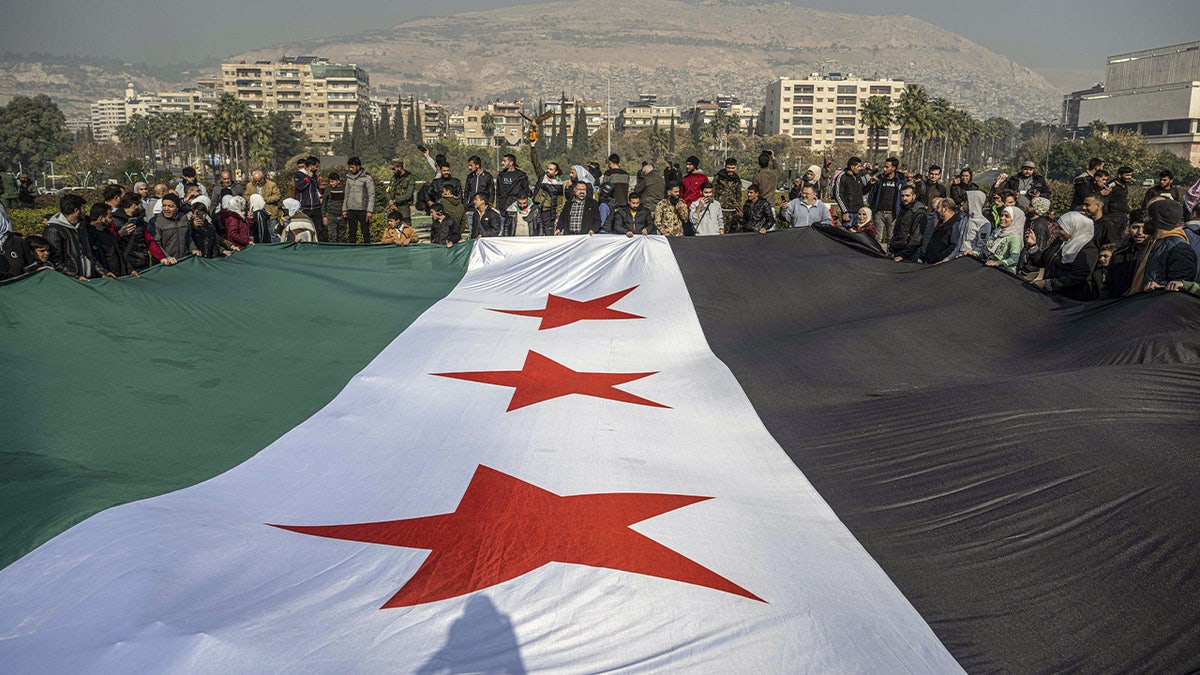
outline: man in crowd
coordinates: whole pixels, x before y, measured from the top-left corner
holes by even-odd
[[[1036,164],[1031,161],[1025,161],[1017,174],[1008,178],[1002,186],[1006,189],[1011,190],[1017,193],[1017,204],[1023,209],[1028,208],[1031,200],[1037,196],[1050,196],[1050,189],[1044,177],[1036,173]]]
[[[515,155],[508,153],[501,158],[501,170],[496,182],[496,202],[500,213],[507,213],[509,208],[516,200],[518,196],[530,190],[528,178],[525,172],[518,168]],[[511,234],[514,224],[511,220],[504,223],[504,234]]]
[[[735,232],[739,231],[740,218],[738,210],[743,201],[742,179],[737,172],[737,160],[733,156],[725,159],[724,168],[717,172],[712,181],[713,185],[713,198],[722,205],[722,215],[726,231]]]
[[[1094,177],[1097,171],[1104,169],[1104,161],[1100,158],[1092,157],[1088,163],[1087,170],[1076,177],[1073,181],[1073,194],[1071,204],[1071,210],[1075,210],[1082,206],[1084,199],[1088,196],[1097,192],[1095,179]]]
[[[957,253],[958,230],[962,229],[959,222],[965,217],[958,205],[952,198],[947,197],[938,201],[935,208],[937,217],[936,224],[919,254],[919,261],[930,264],[934,264],[953,259]]]
[[[50,217],[42,234],[49,244],[51,252],[49,262],[54,269],[68,276],[82,280],[102,276],[99,265],[91,258],[89,237],[83,223],[86,200],[80,195],[68,193],[59,198],[59,212]]]
[[[926,206],[917,199],[914,186],[906,185],[900,189],[901,211],[895,222],[894,231],[888,243],[888,250],[894,261],[915,261],[924,238],[924,232],[928,220]]]
[[[88,230],[86,239],[90,249],[90,256],[96,267],[97,277],[115,277],[128,275],[130,270],[119,245],[119,235],[113,227],[113,216],[111,208],[106,203],[96,203],[91,206],[87,216]],[[126,229],[132,227],[127,224]]]
[[[769,201],[761,195],[758,183],[752,183],[746,190],[747,198],[741,209],[741,223],[742,231],[763,234],[774,228],[775,212]],[[727,226],[727,232],[731,230]]]
[[[600,230],[602,224],[600,220],[598,202],[588,197],[588,186],[584,181],[579,181],[574,184],[572,199],[561,211],[557,220],[554,235],[560,235],[593,234]]]
[[[1128,189],[1133,183],[1133,169],[1128,166],[1122,166],[1118,168],[1116,178],[1113,182],[1105,209],[1106,212],[1120,214],[1127,217],[1130,210],[1128,202]]]
[[[627,205],[615,207],[607,221],[604,229],[613,234],[631,237],[637,234],[657,234],[652,211],[642,206],[640,194],[629,194]]]
[[[314,225],[323,223],[323,216],[321,212],[321,196],[318,181],[319,164],[314,156],[297,160],[297,170],[293,175],[293,183],[295,198],[300,204],[300,209]],[[321,224],[318,231],[319,241],[328,241],[328,229]]]
[[[1151,240],[1144,227],[1145,215],[1144,211],[1138,210],[1131,213],[1127,239],[1114,251],[1110,261],[1108,274],[1105,280],[1105,286],[1099,290],[1101,299],[1122,297],[1130,291],[1138,265],[1145,253]]]
[[[470,232],[470,238],[490,237],[501,236],[504,226],[504,222],[500,213],[489,205],[489,195],[479,192],[474,195],[473,200],[474,215]]]
[[[415,187],[411,173],[406,170],[403,161],[397,159],[392,161],[392,179],[387,188],[388,210],[398,212],[405,218],[405,222],[411,222],[411,210],[414,200],[414,191]]]
[[[494,177],[488,172],[483,169],[481,158],[473,154],[468,160],[468,170],[463,182],[462,202],[464,206],[468,229],[473,229],[474,225],[473,220],[475,212],[473,206],[474,196],[479,193],[487,194],[489,202],[495,198],[496,192],[496,183]]]
[[[685,163],[685,174],[681,182],[681,196],[688,210],[689,217],[684,223],[684,233],[689,236],[695,234],[694,224],[690,219],[691,208],[694,202],[701,198],[703,185],[709,183],[708,177],[700,171],[700,160],[694,155],[688,157]]]
[[[701,197],[692,203],[689,211],[690,219],[694,226],[696,236],[724,235],[726,231],[723,219],[722,205],[714,197],[714,185],[710,182],[705,182],[701,187]]]
[[[356,243],[356,234],[361,234],[362,244],[371,243],[370,220],[375,209],[376,197],[374,179],[363,169],[359,157],[351,157],[347,162],[348,170],[344,179],[345,197],[342,213],[347,225],[347,243]]]
[[[848,228],[853,227],[857,222],[857,214],[864,205],[863,192],[863,186],[858,175],[862,169],[862,160],[857,157],[850,157],[844,170],[836,179],[833,188],[833,197],[839,208],[841,225]]]
[[[283,197],[280,189],[275,182],[267,178],[262,170],[254,170],[251,175],[251,182],[245,186],[244,195],[248,202],[251,195],[260,194],[266,205],[265,209],[268,215],[270,227],[274,230],[278,222]]]
[[[1159,172],[1159,180],[1155,185],[1147,189],[1143,201],[1142,209],[1148,212],[1149,203],[1160,196],[1177,202],[1183,205],[1185,191],[1182,187],[1173,185],[1173,175],[1171,171],[1165,169]]]
[[[868,202],[873,214],[877,240],[884,247],[891,241],[896,215],[901,211],[901,191],[907,184],[907,180],[897,172],[899,161],[896,157],[889,157],[884,162],[883,169],[872,179]]]
[[[621,159],[618,154],[614,153],[607,158],[607,168],[601,177],[601,185],[612,184],[612,196],[611,205],[615,208],[627,205],[630,182],[629,174],[620,165]]]
[[[758,186],[761,198],[769,202],[773,200],[778,186],[780,173],[773,150],[765,150],[760,153],[757,162],[759,167],[751,181]]]
[[[245,193],[245,188],[242,184],[234,182],[231,172],[227,170],[220,171],[218,182],[213,187],[210,198],[213,202],[219,205],[225,196],[243,196]]]
[[[630,195],[636,194],[640,197],[642,206],[652,213],[656,212],[658,203],[664,198],[666,191],[662,175],[655,171],[652,160],[646,160],[642,165],[637,177],[637,185],[631,190]]]
[[[201,193],[207,196],[207,191],[203,184],[198,183],[196,169],[190,166],[184,166],[181,171],[181,178],[179,182],[176,186],[176,193],[181,199],[185,196],[187,186],[192,185],[198,185]]]
[[[917,188],[917,198],[924,204],[927,209],[931,209],[933,199],[948,197],[947,189],[940,181],[942,173],[942,168],[936,164],[929,166],[924,179]]]
[[[817,198],[815,185],[807,184],[801,190],[800,197],[790,201],[780,213],[780,219],[788,223],[791,228],[808,227],[814,225],[832,226],[832,220],[830,212],[826,204]]]
[[[180,209],[181,203],[178,197],[172,194],[167,194],[160,202],[161,211],[151,220],[151,227],[160,246],[167,257],[179,258],[190,254],[191,247],[189,230],[191,226],[191,219]]]
[[[139,195],[131,192],[124,194],[113,213],[113,225],[120,238],[120,246],[128,268],[133,272],[139,272],[149,268],[151,257],[156,261],[166,265],[174,265],[177,259],[166,255],[147,226]]]
[[[1084,213],[1094,222],[1094,236],[1093,240],[1098,248],[1111,244],[1117,245],[1122,243],[1127,222],[1125,214],[1105,213],[1106,198],[1097,193],[1086,197],[1082,206]]]

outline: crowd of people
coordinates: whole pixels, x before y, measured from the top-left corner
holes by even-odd
[[[1051,210],[1049,185],[1029,161],[1013,177],[1003,174],[984,191],[969,168],[962,168],[948,185],[942,182],[942,167],[931,165],[923,175],[907,172],[893,156],[876,168],[853,156],[841,171],[813,164],[780,191],[780,170],[772,152],[762,152],[747,179],[731,156],[711,178],[700,171],[701,159],[689,156],[684,164],[643,162],[631,176],[616,153],[608,157],[604,169],[595,163],[564,168],[531,152],[533,179],[520,168],[516,156],[505,154],[495,177],[472,155],[460,179],[444,156],[420,148],[435,177],[421,186],[399,160],[381,192],[358,158],[349,158],[343,171],[322,172],[319,157],[300,158],[286,191],[263,171],[253,171],[244,184],[223,170],[210,187],[198,181],[195,169],[185,166],[174,185],[104,185],[99,202],[90,205],[78,194],[61,195],[58,213],[46,217],[41,235],[22,237],[13,231],[7,215],[8,203],[0,203],[0,279],[48,268],[81,280],[137,274],[153,264],[171,265],[184,256],[223,257],[246,246],[283,241],[372,243],[371,219],[382,206],[387,216],[380,242],[406,247],[423,241],[412,225],[414,211],[430,216],[429,244],[451,247],[467,238],[499,236],[622,235],[708,236],[741,233],[763,234],[779,228],[834,227],[858,234],[896,262],[939,264],[967,255],[1022,278],[1044,290],[1080,300],[1115,297],[1163,288],[1199,293],[1200,209],[1165,170],[1137,208],[1128,205],[1133,170],[1122,166],[1111,176],[1099,157],[1074,181],[1071,209],[1059,215]]]

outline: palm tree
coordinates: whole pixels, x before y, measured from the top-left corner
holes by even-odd
[[[874,154],[874,159],[878,160],[880,140],[880,130],[887,130],[893,120],[893,115],[890,98],[876,95],[870,97],[861,104],[859,124],[868,128],[868,145]]]
[[[922,147],[922,152],[919,164],[923,167],[924,163],[924,144],[931,132],[929,104],[928,95],[924,87],[918,84],[908,84],[900,96],[893,120],[901,127],[904,156],[906,161],[912,160],[909,154],[913,144],[920,143]]]
[[[951,113],[953,109],[948,100],[941,98],[936,98],[930,101],[929,112],[930,129],[928,137],[933,140],[940,141],[942,156],[941,163],[945,168],[948,158],[948,145],[949,127],[951,123]]]

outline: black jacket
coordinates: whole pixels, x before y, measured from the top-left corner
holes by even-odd
[[[225,243],[212,224],[206,221],[203,226],[198,227],[193,223],[189,228],[189,236],[192,248],[199,251],[201,256],[205,258],[217,258],[221,256]]]
[[[1043,176],[1034,173],[1031,177],[1031,185],[1028,192],[1024,196],[1030,199],[1036,196],[1041,196],[1049,199],[1051,194],[1050,188]],[[1022,176],[1019,173],[1008,178],[1004,184],[1003,188],[1020,193],[1020,184]],[[1037,195],[1030,194],[1037,191]]]
[[[23,237],[18,232],[12,231],[0,247],[0,279],[12,278],[20,275],[29,267],[38,261],[27,245]]]
[[[1112,298],[1124,296],[1130,290],[1137,267],[1141,257],[1146,251],[1151,240],[1149,236],[1142,244],[1136,244],[1131,238],[1127,238],[1123,245],[1114,252],[1109,265],[1109,269],[1104,288],[1100,289],[1100,298]]]
[[[1094,222],[1094,236],[1093,240],[1098,248],[1108,244],[1120,244],[1123,240],[1125,228],[1127,224],[1127,216],[1122,213],[1105,213]]]
[[[1097,290],[1092,287],[1092,274],[1098,259],[1098,249],[1094,242],[1090,242],[1079,251],[1073,261],[1068,263],[1062,261],[1062,240],[1057,240],[1043,251],[1031,252],[1031,261],[1045,269],[1042,279],[1046,280],[1047,289],[1076,300],[1091,300],[1098,296]]]
[[[53,216],[41,235],[49,242],[51,254],[49,261],[55,270],[74,278],[82,277],[93,278],[103,276],[105,272],[100,264],[92,259],[90,253],[91,249],[87,231],[88,227],[82,220],[73,228],[66,224],[61,213]]]
[[[644,228],[648,234],[658,234],[654,223],[653,210],[641,205],[636,214],[632,213],[629,206],[621,206],[613,209],[608,218],[603,229],[614,234],[624,235],[628,232],[640,235]]]
[[[863,185],[857,176],[852,175],[848,172],[842,172],[834,183],[833,196],[842,214],[855,214],[864,206],[863,193]]]
[[[602,224],[599,217],[599,203],[592,198],[584,198],[583,203],[583,210],[580,233],[585,235],[588,231],[599,232]],[[571,234],[569,229],[570,223],[570,215],[575,199],[571,198],[564,206],[556,222],[555,230],[564,234]]]
[[[501,236],[503,232],[503,219],[498,211],[492,208],[487,208],[482,215],[475,211],[470,236],[473,238],[480,236],[488,237]]]
[[[742,209],[742,231],[758,233],[760,229],[770,230],[774,225],[774,213],[769,203],[765,197],[760,197],[756,202],[752,203],[747,199],[744,203]]]
[[[462,226],[449,216],[445,216],[441,222],[435,221],[431,222],[430,243],[435,244],[458,243],[461,239]]]
[[[967,202],[967,192],[972,191],[980,191],[979,187],[976,183],[972,182],[965,185],[957,183],[951,183],[949,190],[949,197],[953,199],[958,206],[963,207]]]
[[[914,200],[908,207],[903,209],[895,222],[892,236],[888,243],[888,250],[894,257],[898,256],[906,260],[915,260],[923,240],[924,230],[928,220],[928,213],[923,203]]]
[[[957,243],[953,237],[955,225],[965,217],[960,211],[949,220],[935,224],[930,239],[920,257],[927,263],[938,263],[954,255]]]
[[[461,196],[461,202],[468,211],[473,207],[473,199],[475,194],[481,192],[486,195],[489,203],[494,203],[496,198],[496,182],[490,173],[483,171],[478,174],[473,172],[468,173],[464,181],[464,189]]]
[[[920,201],[928,208],[932,208],[932,200],[936,198],[943,198],[949,195],[944,184],[931,182],[927,179],[924,179],[915,185],[916,197]]]
[[[501,171],[496,180],[496,205],[502,213],[517,200],[521,193],[529,189],[528,178],[524,171],[517,169],[509,171]]]
[[[442,197],[442,189],[444,185],[450,185],[456,198],[461,199],[463,194],[461,181],[453,176],[443,177],[439,173],[422,188],[419,207],[423,211],[427,211],[427,202],[437,203]]]
[[[118,234],[111,225],[105,229],[99,230],[89,225],[87,241],[90,249],[92,259],[98,262],[106,271],[118,276],[123,276],[128,274],[130,270],[129,264],[125,258]]]
[[[1093,175],[1086,173],[1077,176],[1073,181],[1073,192],[1071,206],[1071,210],[1075,210],[1082,205],[1087,196],[1100,192],[1098,191]]]

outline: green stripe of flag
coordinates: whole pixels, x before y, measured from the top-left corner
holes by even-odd
[[[465,272],[471,246],[410,248],[291,245],[253,247],[221,262],[190,258],[173,268],[152,268],[144,278],[79,282],[48,272],[0,288],[0,369],[7,375],[0,397],[5,422],[0,445],[0,569],[67,528],[110,506],[155,496],[206,480],[244,461],[324,406],[349,380],[426,309],[451,291]]]

